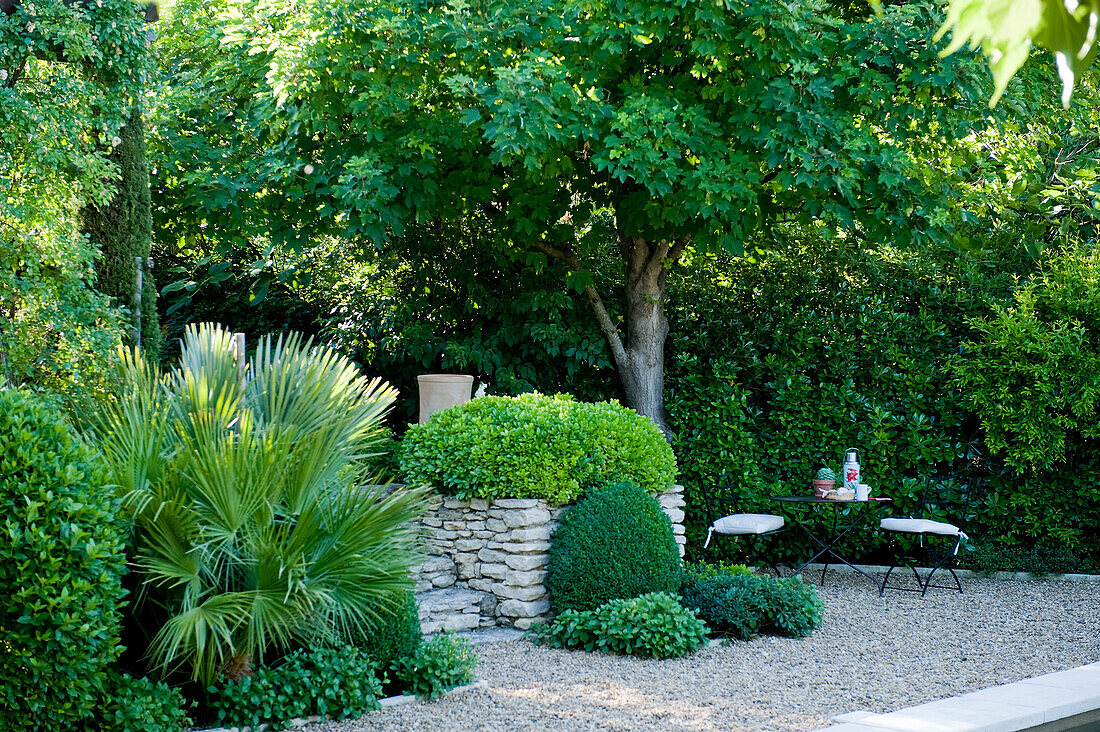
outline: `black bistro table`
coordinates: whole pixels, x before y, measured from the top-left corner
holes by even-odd
[[[825,584],[826,573],[830,564],[844,564],[865,577],[878,587],[878,582],[868,574],[854,565],[836,551],[834,547],[845,537],[876,516],[880,511],[891,503],[892,499],[884,497],[876,497],[863,501],[852,500],[842,501],[800,495],[796,496],[778,496],[771,499],[782,504],[781,511],[790,522],[796,524],[819,548],[818,552],[791,573],[798,574],[810,564],[824,556],[824,566],[822,570],[821,585]],[[832,521],[821,518],[822,511],[827,509]],[[852,508],[845,516],[840,511],[845,508]],[[804,520],[806,514],[813,518]]]

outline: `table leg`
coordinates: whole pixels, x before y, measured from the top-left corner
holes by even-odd
[[[865,577],[878,587],[878,582],[867,573],[857,567],[835,551],[833,547],[849,533],[866,521],[868,511],[862,511],[858,517],[846,528],[837,534],[837,515],[834,511],[832,527],[829,532],[832,537],[827,543],[815,535],[801,522],[794,522],[800,527],[804,534],[820,547],[820,550],[802,565],[793,571],[791,575],[798,574],[809,565],[822,556],[827,556],[822,571],[821,586],[824,586],[830,557],[837,563],[845,565]]]

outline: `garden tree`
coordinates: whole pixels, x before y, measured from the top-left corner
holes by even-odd
[[[0,17],[0,128],[4,139],[0,149],[0,278],[0,371],[9,381],[83,397],[96,388],[100,359],[118,339],[117,315],[92,288],[94,249],[79,233],[76,212],[87,203],[107,203],[119,171],[108,155],[135,100],[148,60],[143,20],[130,0],[108,0],[86,5],[50,0],[29,3],[7,3]]]
[[[134,107],[119,132],[119,143],[114,149],[110,160],[118,165],[120,177],[115,195],[104,205],[93,204],[83,209],[80,219],[81,228],[101,253],[95,265],[97,290],[114,298],[117,304],[134,309],[137,283],[137,257],[142,259],[143,282],[140,311],[132,316],[135,328],[140,324],[141,346],[155,359],[160,347],[160,333],[156,303],[157,293],[154,280],[145,265],[150,255],[151,228],[149,177],[145,154],[144,127],[140,107]]]
[[[973,100],[982,94],[977,69],[962,56],[940,61],[928,41],[927,6],[898,6],[867,22],[846,23],[818,3],[695,4],[624,2],[490,2],[467,4],[363,2],[288,10],[282,2],[266,0],[224,6],[218,11],[228,51],[263,69],[270,101],[262,107],[266,151],[278,153],[263,188],[280,184],[349,236],[383,242],[418,220],[484,216],[505,234],[510,254],[537,264],[560,261],[570,285],[583,292],[611,348],[629,404],[662,424],[666,273],[690,250],[738,250],[777,221],[824,225],[859,236],[905,243],[931,238],[949,241],[946,184],[922,178],[913,157],[950,154],[954,141],[974,128]],[[621,324],[592,282],[593,220],[609,210],[625,277]]]

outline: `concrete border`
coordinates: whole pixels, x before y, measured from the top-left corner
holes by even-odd
[[[951,698],[910,707],[884,714],[853,712],[834,718],[842,724],[822,728],[830,732],[1018,732],[1024,730],[1040,732],[1057,732],[1085,725],[1100,724],[1100,662],[1068,670],[1044,675]]]

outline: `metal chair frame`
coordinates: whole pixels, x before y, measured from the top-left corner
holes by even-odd
[[[704,501],[708,527],[712,526],[719,518],[744,512],[737,510],[740,502],[734,494],[734,486],[729,474],[725,472],[719,476],[717,484],[709,489],[704,482],[699,482]],[[767,532],[747,534],[715,534],[719,536],[737,539],[743,538],[752,539],[780,534],[787,530],[786,521],[783,526],[777,529]],[[782,576],[777,562],[768,562],[778,578]],[[758,549],[746,554],[747,557],[763,558],[763,554]],[[724,510],[723,506],[729,510]]]
[[[954,543],[950,550],[940,555],[929,540],[926,552],[934,564],[923,581],[912,560],[912,551],[904,552],[899,537],[894,540],[898,546],[893,563],[887,571],[880,586],[880,597],[889,589],[901,591],[920,592],[923,598],[930,588],[956,590],[963,595],[962,583],[950,564],[957,555],[965,534],[961,527],[957,534],[938,534],[930,532],[909,532],[897,530],[886,530],[893,534],[908,534],[916,536],[921,547],[925,548],[925,539],[954,539]],[[937,475],[926,477],[917,508],[908,518],[926,518],[931,508],[946,505],[947,484],[955,482],[954,476]],[[888,584],[890,576],[899,565],[899,558],[913,574],[917,588]],[[966,516],[973,490],[974,478],[965,481],[960,508],[962,515]],[[933,576],[942,569],[947,569],[956,585],[932,584]]]

